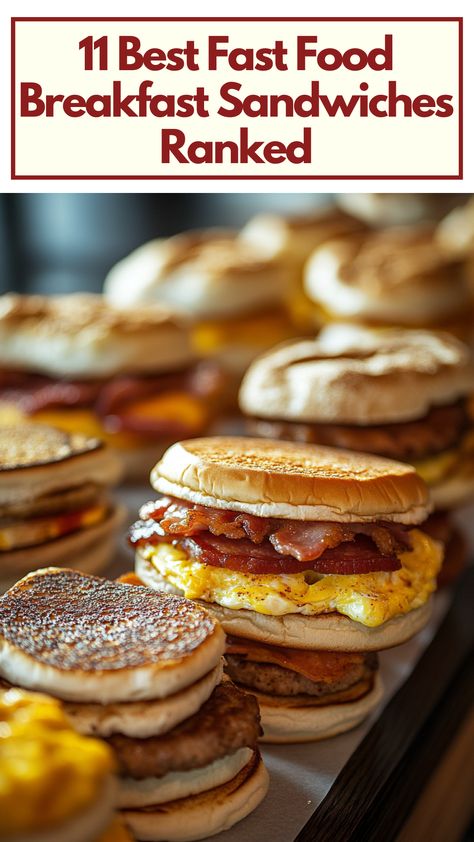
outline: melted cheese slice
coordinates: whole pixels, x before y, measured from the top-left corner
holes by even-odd
[[[292,574],[272,574],[258,575],[211,566],[187,557],[183,550],[170,544],[145,547],[142,552],[163,578],[191,599],[199,599],[233,609],[248,609],[263,614],[277,616],[294,613],[309,615],[337,612],[369,627],[376,627],[396,616],[405,614],[425,603],[436,587],[436,578],[442,563],[442,546],[420,530],[414,529],[410,531],[412,550],[399,555],[402,568],[396,571],[348,575],[318,575],[311,571]]]
[[[85,509],[46,517],[39,517],[23,520],[7,525],[0,525],[0,551],[15,549],[42,544],[67,534],[84,529],[102,522],[106,517],[108,510],[107,505],[96,505]]]

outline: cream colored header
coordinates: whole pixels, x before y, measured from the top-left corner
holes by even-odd
[[[459,31],[457,21],[184,21],[17,21],[15,27],[15,176],[178,177],[307,178],[361,176],[457,176],[459,164]]]

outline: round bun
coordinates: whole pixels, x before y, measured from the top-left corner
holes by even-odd
[[[334,317],[365,320],[371,322],[410,326],[421,324],[435,325],[464,312],[469,305],[469,293],[461,261],[449,255],[435,243],[434,229],[423,227],[419,228],[397,228],[335,239],[315,250],[306,265],[304,283],[308,297]]]
[[[73,727],[81,734],[103,737],[105,738],[117,733],[141,739],[166,733],[175,726],[196,713],[222,679],[223,669],[221,662],[214,669],[190,686],[166,698],[124,703],[115,703],[109,706],[92,703],[82,703],[64,702],[63,707]]]
[[[425,221],[439,219],[453,207],[459,200],[458,194],[451,194],[371,193],[342,193],[336,195],[336,200],[339,206],[350,214],[375,227],[408,225]]]
[[[193,319],[229,317],[281,302],[289,282],[289,275],[283,266],[270,260],[260,249],[237,238],[233,232],[222,228],[183,233],[168,239],[154,240],[143,245],[111,269],[105,281],[104,292],[108,300],[117,306],[160,304],[170,308],[174,312]]]
[[[153,842],[159,839],[165,839],[169,842],[190,842],[215,835],[228,829],[251,813],[260,803],[267,793],[269,782],[268,773],[258,752],[255,751],[251,760],[232,780],[221,786],[194,796],[170,802],[155,809],[151,807],[139,810],[123,810],[123,818],[136,838],[140,840]]]
[[[46,692],[66,701],[109,703],[135,701],[167,697],[193,684],[218,664],[225,648],[225,636],[217,621],[202,607],[180,597],[164,595],[143,587],[120,584],[66,569],[48,568],[28,575],[0,598],[0,675],[14,685]]]
[[[170,772],[159,778],[153,777],[138,779],[121,777],[118,804],[119,808],[131,808],[154,807],[205,792],[216,788],[232,780],[248,763],[252,759],[253,753],[252,749],[245,747],[215,760],[206,766],[192,769]]]
[[[442,221],[439,225],[436,233],[436,237],[439,244],[449,253],[464,257],[474,254],[474,198],[471,198],[468,202],[460,207],[453,209]]]
[[[98,440],[79,433],[71,434],[42,424],[24,424],[13,427],[0,427],[0,506],[21,503],[88,483],[94,483],[100,486],[116,484],[121,475],[121,467],[117,456],[107,447]]]
[[[103,569],[111,559],[117,540],[117,531],[126,518],[126,509],[121,506],[113,506],[102,522],[41,544],[8,551],[4,550],[0,554],[0,581],[5,580],[13,584],[22,576],[36,569],[52,566],[60,567],[71,566],[85,573],[94,574]],[[26,521],[24,529],[28,529]]]
[[[116,309],[100,295],[78,293],[59,296],[24,296],[9,294],[0,297],[0,362],[2,366],[41,372],[52,376],[72,378],[83,377],[105,377],[125,373],[154,373],[177,369],[189,364],[193,358],[190,339],[182,326],[165,309],[128,306],[126,313]]]
[[[175,444],[167,451],[151,473],[151,483],[157,491],[211,507],[247,512],[258,516],[287,518],[301,520],[329,520],[341,522],[368,521],[383,519],[406,523],[418,523],[425,519],[430,507],[426,486],[411,466],[386,459],[327,447],[239,437],[218,437],[189,440]]]
[[[423,418],[434,405],[449,404],[471,393],[474,387],[474,368],[469,348],[450,335],[418,330],[392,329],[381,331],[338,325],[323,330],[317,339],[299,340],[279,346],[258,358],[250,367],[242,383],[239,398],[240,407],[245,414],[262,418],[314,423],[331,422],[342,424],[379,424],[399,422]]]
[[[405,642],[423,628],[429,620],[432,608],[432,601],[430,600],[420,607],[398,616],[376,627],[369,627],[337,613],[309,616],[298,614],[289,614],[281,616],[264,615],[247,609],[232,610],[213,603],[205,605],[221,623],[226,633],[235,636],[291,648],[333,651],[377,651],[387,649]]]
[[[329,240],[359,230],[363,227],[357,219],[332,206],[323,205],[309,213],[291,216],[268,213],[257,214],[245,225],[239,235],[241,241],[259,248],[268,258],[288,260],[290,263],[302,266],[314,249]]]
[[[300,743],[326,739],[348,731],[357,726],[374,710],[383,698],[383,685],[380,677],[377,673],[372,689],[360,699],[349,702],[316,707],[288,707],[265,704],[264,700],[258,697],[262,725],[264,733],[260,740],[264,743]]]

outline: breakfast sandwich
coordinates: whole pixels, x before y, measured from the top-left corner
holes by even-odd
[[[220,621],[229,637],[226,668],[235,683],[258,695],[266,742],[298,742],[331,736],[357,725],[382,698],[376,652],[406,641],[426,624],[430,611],[430,602],[441,560],[441,547],[422,530],[430,508],[426,486],[412,467],[391,460],[324,447],[259,439],[231,437],[190,440],[173,445],[151,473],[152,485],[163,497],[142,507],[139,521],[131,528],[130,539],[136,550],[136,573],[149,588],[181,594],[205,604]]]
[[[365,229],[365,225],[358,220],[333,205],[322,205],[307,213],[295,215],[285,215],[274,213],[262,213],[252,217],[239,233],[239,240],[261,250],[268,258],[287,266],[292,276],[293,281],[290,293],[287,297],[287,308],[294,323],[303,331],[311,326],[313,309],[302,288],[302,274],[305,263],[314,250],[332,239],[346,236]]]
[[[239,235],[240,240],[258,247],[270,258],[285,262],[300,270],[315,248],[332,239],[357,231],[364,230],[365,226],[358,220],[333,205],[322,205],[305,214],[285,215],[274,213],[262,213],[252,217],[242,229]]]
[[[196,352],[201,356],[217,358],[229,373],[239,377],[254,356],[274,343],[294,335],[283,306],[291,278],[286,266],[268,257],[260,248],[240,240],[233,231],[219,228],[184,233],[165,239],[159,239],[146,243],[112,268],[105,281],[104,294],[114,306],[126,308],[132,305],[163,305],[190,322]]]
[[[124,510],[110,499],[109,490],[121,476],[121,465],[115,454],[99,440],[80,434],[69,433],[41,424],[28,424],[0,428],[0,589],[4,590],[29,571],[50,564],[63,565],[67,563],[86,572],[97,572],[106,566],[114,551],[117,527],[123,522]]]
[[[115,764],[112,750],[104,742],[77,734],[72,728],[59,702],[47,696],[11,688],[0,690],[0,838],[9,842],[108,842],[131,842],[131,838],[124,828],[114,819],[116,788],[114,777]]]
[[[260,803],[268,788],[268,778],[256,745],[260,731],[257,699],[222,679],[222,657],[226,640],[221,626],[204,608],[180,597],[156,593],[147,588],[117,583],[65,569],[49,568],[28,575],[0,598],[0,674],[4,688],[19,687],[47,692],[61,700],[69,721],[80,734],[99,736],[112,750],[120,773],[118,803],[126,825],[138,840],[196,840],[228,828],[250,813]]]
[[[335,195],[335,200],[341,209],[375,228],[392,226],[411,225],[429,221],[435,221],[440,219],[463,200],[462,194],[404,193],[343,193]]]
[[[100,438],[113,446],[120,455],[129,478],[138,478],[148,473],[149,467],[169,443],[185,435],[203,434],[222,382],[214,364],[196,362],[187,330],[165,310],[129,307],[126,312],[117,311],[100,296],[79,293],[52,297],[8,295],[0,296],[0,423],[15,423],[22,418],[53,425],[71,432],[81,432]]]
[[[375,331],[335,324],[323,330],[316,339],[300,340],[277,347],[254,362],[243,381],[240,393],[240,407],[247,417],[248,432],[266,437],[348,448],[411,463],[428,485],[438,513],[428,522],[436,537],[447,544],[444,575],[451,564],[453,573],[466,556],[466,545],[445,511],[474,499],[474,411],[471,397],[474,392],[474,369],[468,348],[451,335],[403,329]]]
[[[447,330],[463,338],[468,336],[472,326],[472,308],[462,260],[446,252],[437,242],[435,226],[421,225],[369,231],[331,240],[314,251],[305,267],[304,287],[306,294],[313,304],[313,316],[316,324],[338,321],[345,321],[375,326],[425,327]]]

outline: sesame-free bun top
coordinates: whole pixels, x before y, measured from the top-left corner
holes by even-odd
[[[216,620],[202,607],[181,597],[163,594],[138,586],[126,585],[71,570],[51,567],[31,573],[16,584],[0,600],[0,675],[12,684],[49,693],[67,701],[111,703],[164,698],[192,685],[219,664],[225,645],[224,633]]]
[[[26,423],[12,427],[0,427],[0,506],[23,503],[91,483],[101,487],[114,484],[119,480],[121,473],[120,461],[110,449],[97,439],[78,433],[68,433],[47,425]]]
[[[269,258],[284,259],[296,264],[303,264],[315,248],[331,239],[359,230],[364,227],[360,221],[333,206],[324,205],[305,214],[289,216],[273,213],[265,213],[259,214],[249,220],[240,233],[239,238],[242,242],[248,243],[260,248]]]
[[[104,293],[109,301],[119,307],[127,307],[131,304],[163,304],[174,312],[191,319],[214,318],[225,318],[280,304],[287,291],[290,276],[284,267],[268,258],[261,249],[238,238],[233,231],[217,228],[183,233],[167,239],[158,239],[145,243],[111,269],[104,283]]]
[[[469,293],[461,261],[445,252],[436,242],[434,228],[429,226],[395,228],[379,231],[371,231],[335,239],[316,249],[305,266],[304,286],[308,297],[335,317],[409,326],[424,324],[435,325],[451,317],[463,314],[469,303]]]
[[[320,333],[317,339],[304,339],[280,345],[255,360],[248,370],[241,386],[239,400],[242,411],[248,415],[264,418],[312,423],[365,424],[381,424],[402,422],[422,418],[433,406],[451,403],[474,392],[474,368],[468,347],[448,334],[416,330],[392,329],[376,331],[345,325],[331,325]]]
[[[124,312],[116,309],[100,295],[78,293],[58,296],[26,296],[7,294],[0,297],[0,366],[69,378],[99,378],[124,373],[153,373],[182,368],[192,360],[191,344],[185,328],[166,310],[158,308],[130,307]]]
[[[459,200],[459,194],[454,194],[368,193],[344,193],[336,195],[336,202],[342,209],[376,228],[393,225],[407,225],[426,221],[439,219],[451,209]]]
[[[328,520],[342,522],[388,520],[406,523],[418,523],[424,520],[430,508],[426,486],[412,466],[362,453],[358,453],[327,447],[239,437],[210,437],[179,442],[170,447],[151,473],[151,483],[157,491],[211,507],[241,511],[264,517],[277,517],[301,520]]]

